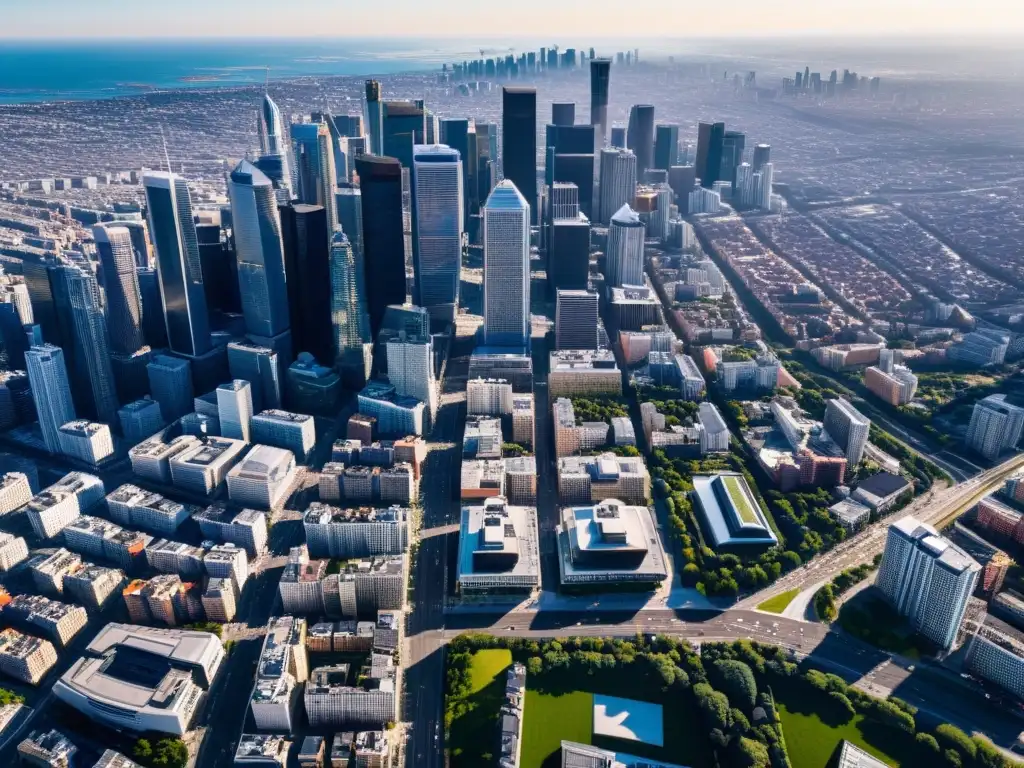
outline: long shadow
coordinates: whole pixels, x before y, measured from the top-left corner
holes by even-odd
[[[445,765],[444,756],[446,741],[444,722],[444,702],[445,680],[444,647],[438,647],[406,669],[405,674],[402,720],[411,723],[411,731],[406,748],[407,765],[419,768],[441,768]]]

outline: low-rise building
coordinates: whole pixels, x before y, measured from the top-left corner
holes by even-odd
[[[77,633],[85,627],[88,621],[88,615],[85,609],[80,606],[60,602],[43,596],[21,594],[14,597],[1,611],[4,619],[16,625],[44,636],[56,645],[65,647]]]
[[[287,616],[271,619],[269,624],[256,674],[255,684],[250,699],[250,707],[256,727],[261,730],[291,733],[298,715],[301,698],[298,683],[305,681],[309,675],[308,657],[305,646],[306,623],[304,619]]]
[[[505,380],[476,378],[467,382],[467,413],[471,415],[507,415],[513,412],[513,393],[511,383]]]
[[[54,729],[49,731],[36,730],[32,732],[18,744],[17,750],[20,763],[41,768],[67,768],[73,764],[78,749],[70,739],[60,732]]]
[[[234,544],[245,549],[248,555],[254,559],[266,551],[267,541],[267,533],[266,512],[254,509],[245,509],[237,513],[229,511],[225,504],[217,503],[197,512],[193,516],[205,538]]]
[[[511,506],[501,497],[484,500],[483,506],[467,506],[462,508],[459,542],[459,562],[457,582],[462,595],[530,593],[540,587],[540,563],[537,512],[534,507]]]
[[[380,435],[423,435],[426,422],[425,415],[426,407],[424,403],[411,397],[397,395],[394,387],[389,384],[372,381],[358,394],[358,406],[360,414],[375,417],[377,430]]]
[[[892,372],[887,372],[875,366],[870,366],[865,371],[864,383],[867,389],[884,401],[894,406],[904,405],[912,401],[916,393],[918,385],[918,378],[907,368],[903,366],[894,366]]]
[[[353,754],[355,759],[356,768],[385,768],[388,764],[389,751],[388,731],[361,731],[355,734]]]
[[[30,685],[36,685],[56,663],[58,658],[55,648],[49,641],[30,635],[23,634],[12,628],[0,629],[0,672]]]
[[[296,471],[295,458],[291,451],[264,445],[256,445],[247,456],[227,472],[227,482],[229,494],[232,501],[246,506],[271,509],[281,504],[286,498],[294,482]]]
[[[617,499],[628,504],[646,504],[650,496],[650,476],[641,457],[620,457],[609,453],[590,457],[563,457],[558,460],[558,489],[560,502],[567,505],[584,504],[610,499]]]
[[[909,498],[913,492],[913,485],[901,476],[880,472],[866,478],[857,485],[852,494],[853,500],[863,503],[873,511],[879,514],[885,514],[902,501]]]
[[[461,467],[460,478],[460,496],[463,502],[483,499],[505,495],[505,466],[502,460],[484,460],[468,461],[464,460]]]
[[[311,728],[379,729],[397,720],[397,710],[396,669],[392,666],[379,672],[383,676],[375,677],[373,669],[361,685],[353,685],[348,681],[352,671],[346,663],[313,670],[305,689],[305,709]]]
[[[325,739],[321,736],[306,736],[303,740],[297,755],[297,761],[299,768],[323,768],[323,764],[325,751]]]
[[[190,515],[193,510],[184,505],[166,498],[160,494],[148,491],[131,484],[124,484],[107,495],[107,506],[109,517],[120,525],[143,530],[159,535],[173,535],[177,529]]]
[[[316,440],[314,421],[312,416],[276,409],[267,409],[252,417],[250,424],[253,442],[291,451],[300,460],[305,460],[314,447]]]
[[[248,563],[245,550],[233,544],[227,543],[217,545],[208,550],[203,558],[203,565],[206,572],[211,578],[222,578],[229,579],[235,586],[237,593],[241,594],[248,576]]]
[[[28,550],[26,542],[24,538],[4,532],[0,532],[0,571],[7,571],[28,557]]]
[[[606,499],[595,505],[563,508],[557,529],[559,571],[561,587],[568,588],[597,585],[610,587],[623,583],[659,583],[667,579],[667,560],[651,510],[646,507],[629,506],[615,499]]]
[[[532,456],[521,456],[504,459],[505,471],[505,477],[504,484],[507,498],[514,504],[535,504],[537,494],[537,475],[536,458]]]
[[[224,482],[230,470],[240,459],[247,447],[247,442],[221,437],[210,437],[200,442],[193,443],[189,449],[174,456],[169,460],[170,471],[174,486],[199,495],[209,495]]]
[[[0,516],[5,515],[27,504],[32,498],[32,491],[28,476],[21,472],[7,472],[0,479]]]
[[[41,592],[52,595],[60,595],[64,593],[64,579],[69,575],[75,573],[85,567],[80,556],[61,547],[49,555],[42,554],[33,558],[28,565],[36,589]]]
[[[778,543],[778,539],[769,520],[743,476],[737,473],[723,473],[711,476],[698,476],[693,478],[694,490],[691,495],[697,512],[710,542],[715,548],[750,545],[768,547]]]
[[[233,581],[228,578],[213,577],[208,580],[206,588],[201,597],[201,601],[206,620],[224,623],[231,622],[236,614],[236,588]]]
[[[499,763],[500,768],[517,768],[520,763],[525,702],[526,696],[526,667],[521,663],[515,662],[509,668],[506,674],[504,697],[499,713],[498,743]]]
[[[77,472],[72,472],[31,499],[26,507],[26,513],[35,534],[41,539],[46,540],[55,536],[80,515],[86,513],[103,499],[104,489],[102,481],[93,475]]]
[[[128,450],[133,473],[141,478],[166,485],[171,485],[172,477],[170,461],[194,449],[199,443],[199,439],[191,435],[181,435],[169,440],[161,434],[157,434]]]
[[[286,768],[292,744],[285,736],[243,733],[240,738],[234,757],[234,765],[238,768]]]
[[[530,447],[535,446],[534,407],[534,398],[532,394],[517,394],[513,396],[512,413],[513,441],[518,444]]]
[[[560,350],[551,353],[548,383],[550,397],[622,396],[622,382],[621,373],[616,364],[613,353],[608,350]]]
[[[865,527],[870,520],[871,508],[853,499],[844,499],[829,507],[829,511],[833,518],[850,533],[858,531]]]
[[[466,418],[463,442],[463,457],[468,459],[489,460],[502,458],[502,433],[500,420],[495,418],[480,416],[470,416]]]
[[[342,509],[319,502],[312,502],[304,515],[303,520],[310,557],[355,558],[380,555],[400,555],[408,549],[409,510],[396,505],[386,509]]]
[[[67,595],[90,610],[99,610],[111,596],[118,592],[124,582],[124,573],[119,569],[89,564],[81,569],[64,577],[64,588]]]
[[[67,456],[94,465],[113,454],[114,448],[110,427],[104,423],[91,422],[87,420],[76,420],[63,424],[58,431],[58,436],[61,452]]]
[[[174,541],[167,539],[158,539],[151,542],[146,548],[146,558],[149,566],[160,573],[169,574],[176,574],[186,577],[200,578],[204,572],[203,561],[206,552],[201,548],[182,542]]]

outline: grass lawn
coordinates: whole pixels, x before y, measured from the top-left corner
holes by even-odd
[[[796,588],[772,597],[759,604],[756,609],[777,614],[782,614],[795,597],[800,593],[800,589]]]
[[[723,476],[722,480],[741,520],[745,523],[754,524],[758,522],[756,515],[748,502],[742,487],[742,482],[741,478],[733,476]]]
[[[592,739],[593,696],[589,693],[578,691],[557,696],[528,689],[526,698],[521,768],[545,768],[558,764],[561,740],[568,740],[590,745]]]
[[[504,671],[511,663],[511,653],[506,649],[487,649],[474,654],[470,671],[471,689],[465,698],[466,707],[462,713],[452,721],[449,736],[449,744],[452,767],[474,768],[496,762],[493,754],[497,737],[496,732],[498,715],[504,696],[505,681]]]
[[[811,702],[788,701],[789,706],[777,699],[777,708],[783,726],[787,747],[793,768],[820,768],[829,765],[841,742],[847,740],[893,766],[901,766],[901,760],[886,751],[890,747],[884,731],[858,714],[844,724],[831,725],[823,721]],[[911,763],[902,762],[905,766]]]

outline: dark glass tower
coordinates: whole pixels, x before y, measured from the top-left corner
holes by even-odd
[[[503,90],[503,113],[502,152],[504,177],[513,183],[530,207],[530,223],[537,225],[537,96],[535,88],[506,86]]]
[[[367,131],[369,141],[368,152],[378,155],[382,154],[382,135],[383,121],[380,83],[374,79],[365,81],[366,103]]]
[[[475,196],[476,183],[475,174],[470,172],[475,169],[476,163],[472,162],[472,170],[469,163],[476,160],[475,133],[473,152],[470,151],[469,119],[444,119],[439,122],[440,143],[457,150],[460,154],[462,165],[463,182],[464,220],[468,220],[470,200]]]
[[[398,159],[404,168],[411,169],[413,145],[425,143],[426,133],[424,109],[412,102],[396,102],[383,102],[383,155]]]
[[[726,131],[723,138],[721,162],[718,179],[730,182],[734,187],[736,183],[736,170],[742,162],[745,150],[745,136],[742,132],[734,131]]]
[[[679,154],[678,150],[679,138],[679,127],[675,125],[662,124],[656,126],[654,157],[654,168],[666,171],[678,164]]]
[[[356,159],[356,168],[360,180],[362,201],[364,276],[368,295],[366,303],[374,338],[379,331],[385,312],[389,304],[404,304],[406,297],[406,285],[402,204],[402,175],[400,162],[396,158],[364,155]]]
[[[711,188],[719,178],[725,131],[724,123],[702,123],[698,127],[698,141],[695,168],[696,175],[701,181],[701,185],[706,188]]]
[[[552,104],[552,124],[559,126],[572,126],[575,122],[575,116],[576,106],[574,102],[557,102]]]
[[[324,363],[333,363],[330,308],[331,294],[329,251],[330,236],[326,210],[321,206],[293,203],[279,208],[284,255],[290,326],[292,334],[293,348],[296,352],[308,352]]]
[[[209,351],[211,343],[198,242],[188,187],[184,180],[171,173],[147,173],[144,179],[151,236],[154,242],[165,312],[168,339],[172,351],[189,356],[199,356]]]
[[[592,59],[590,61],[591,87],[591,106],[590,119],[591,125],[596,126],[595,139],[598,143],[597,148],[603,147],[608,133],[608,109],[611,59]]]
[[[640,179],[647,169],[653,167],[654,159],[653,145],[654,139],[654,107],[650,105],[635,105],[631,108],[627,133],[627,148],[632,150],[637,158],[637,175]]]

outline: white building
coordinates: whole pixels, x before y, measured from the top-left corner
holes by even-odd
[[[423,435],[425,427],[424,414],[426,407],[423,402],[410,397],[398,396],[393,385],[372,381],[358,394],[358,408],[361,415],[376,418],[378,433],[382,435]]]
[[[728,452],[731,434],[720,412],[714,404],[707,402],[702,402],[699,406],[698,418],[701,429],[700,436],[700,442],[701,454]]]
[[[611,217],[608,235],[608,245],[606,257],[606,285],[610,287],[628,285],[643,286],[644,244],[646,229],[638,214],[627,204],[623,204],[619,210]]]
[[[259,730],[292,733],[295,718],[299,715],[300,690],[296,683],[305,681],[309,675],[308,659],[305,646],[306,620],[291,616],[272,618],[269,624],[257,670],[255,684],[250,699],[250,706],[255,724]]]
[[[26,513],[35,534],[44,541],[55,536],[82,513],[87,511],[102,500],[104,492],[102,480],[94,476],[77,472],[72,472],[31,499],[26,508]]]
[[[243,460],[229,470],[227,474],[227,482],[230,499],[234,502],[245,506],[272,509],[284,501],[294,482],[296,470],[294,454],[287,450],[258,444]]]
[[[212,578],[219,578],[230,579],[235,586],[237,593],[241,594],[249,574],[248,562],[245,550],[233,544],[220,544],[211,548],[203,557],[203,564],[206,574]]]
[[[39,418],[40,427],[46,449],[53,454],[61,453],[59,430],[62,425],[74,420],[76,416],[63,352],[60,347],[48,344],[31,347],[25,354],[26,366],[33,398]]]
[[[558,459],[558,489],[560,502],[565,505],[590,503],[611,499],[623,500],[628,504],[647,504],[650,497],[651,479],[642,457],[619,457],[609,453],[590,457],[571,456]]]
[[[239,440],[245,443],[251,442],[251,427],[250,423],[253,415],[253,409],[251,385],[248,381],[237,379],[219,386],[216,391],[217,395],[218,415],[222,436],[234,440]]]
[[[941,536],[933,527],[908,516],[889,526],[886,546],[875,584],[888,601],[904,616],[916,630],[945,650],[951,649],[955,643],[969,600],[978,580],[981,568],[969,555]]]
[[[267,534],[266,513],[255,509],[245,509],[237,513],[231,511],[223,504],[217,503],[195,513],[192,518],[197,522],[204,537],[212,540],[235,544],[244,549],[250,557],[255,558],[266,551]]]
[[[611,147],[602,149],[600,153],[599,184],[599,222],[605,226],[609,225],[613,216],[625,205],[631,204],[635,200],[637,180],[637,158],[631,150]]]
[[[151,492],[130,484],[124,484],[107,495],[107,508],[110,519],[123,526],[144,530],[161,535],[172,535],[183,522],[189,517],[191,510],[180,503],[167,499],[159,494]]]
[[[107,624],[86,648],[85,655],[76,661],[54,686],[54,695],[83,714],[109,727],[139,733],[153,731],[181,736],[187,732],[205,691],[194,681],[199,679],[206,688],[210,686],[225,657],[223,646],[214,634],[196,631],[152,628],[123,624]]]
[[[160,434],[154,436],[135,446],[129,450],[133,473],[142,478],[168,485],[172,483],[170,460],[189,451],[200,444],[199,438],[189,435],[181,435],[167,442]]]
[[[14,536],[10,533],[0,532],[0,571],[7,571],[28,557],[28,549],[24,538]]]
[[[534,412],[534,398],[532,394],[520,395],[513,395],[512,409],[513,441],[521,445],[532,447],[535,443]]]
[[[90,464],[96,464],[113,454],[114,448],[109,425],[83,420],[75,420],[62,425],[58,431],[58,437],[61,448],[61,452],[65,455]]]
[[[176,487],[196,494],[209,495],[224,482],[229,471],[240,458],[247,446],[244,441],[220,437],[210,437],[203,441],[195,441],[189,449],[172,457],[169,462],[171,476]]]
[[[306,539],[311,557],[358,558],[381,555],[401,555],[408,549],[409,540],[408,525],[409,510],[398,506],[393,506],[387,509],[341,509],[319,502],[312,502],[303,517]]]
[[[346,728],[351,730],[378,729],[397,721],[397,671],[392,663],[391,667],[383,666],[377,671],[378,677],[372,671],[361,686],[352,685],[348,680],[351,672],[347,664],[318,668],[313,670],[305,688],[304,703],[310,726],[314,728]]]
[[[458,587],[462,594],[501,594],[530,593],[540,587],[540,562],[538,525],[536,507],[510,506],[503,497],[485,499],[483,506],[467,506],[462,508],[459,543]]]
[[[0,480],[0,516],[5,515],[27,504],[32,498],[32,491],[28,476],[20,472],[7,472]]]
[[[871,422],[847,401],[841,398],[827,400],[826,410],[823,425],[826,432],[843,450],[847,460],[848,469],[852,470],[862,460],[869,435]]]
[[[0,630],[0,672],[22,682],[35,686],[57,662],[57,652],[49,641],[30,635],[23,634],[11,628]]]
[[[267,409],[252,417],[250,424],[252,442],[289,450],[300,460],[305,460],[314,446],[316,441],[314,420],[312,416],[275,409]]]
[[[970,449],[991,460],[996,459],[1002,452],[1014,449],[1020,442],[1024,428],[1024,408],[1009,404],[1003,394],[988,396],[975,404],[964,442]]]
[[[238,768],[281,768],[286,768],[292,744],[285,736],[243,733],[240,738],[234,757],[234,765]]]
[[[483,274],[483,298],[484,336],[486,344],[513,347],[527,347],[531,334],[530,298],[530,206],[511,180],[505,179],[497,184],[489,196],[483,210],[484,267]]]
[[[467,415],[506,415],[513,412],[513,390],[510,382],[503,380],[477,378],[467,382]]]
[[[38,595],[18,594],[3,608],[5,618],[13,623],[27,628],[34,633],[44,635],[52,642],[62,647],[66,647],[72,638],[85,627],[88,621],[88,614],[83,607],[69,604]]]
[[[390,339],[387,344],[387,364],[388,378],[398,396],[413,398],[424,403],[432,416],[436,413],[438,402],[438,387],[434,376],[433,345],[429,337],[408,337],[402,331],[398,337]]]
[[[716,214],[720,211],[721,205],[721,196],[719,192],[699,186],[689,193],[688,200],[688,210],[690,215],[705,214]]]
[[[716,367],[717,381],[720,388],[727,392],[731,392],[739,389],[774,390],[778,384],[778,377],[781,366],[777,358],[772,355],[760,355],[754,360],[719,362]]]

